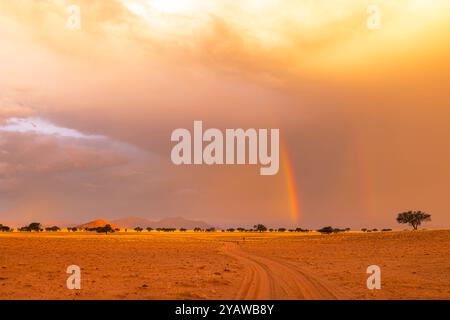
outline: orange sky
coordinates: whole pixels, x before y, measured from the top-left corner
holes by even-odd
[[[19,0],[0,2],[0,221],[56,220],[80,222],[96,217],[111,218],[133,215],[154,218],[179,215],[225,225],[251,225],[260,222],[278,226],[292,226],[292,189],[289,184],[295,183],[301,226],[318,227],[331,224],[337,227],[394,227],[396,212],[413,209],[423,210],[432,214],[432,226],[450,226],[450,216],[446,193],[450,186],[450,64],[448,60],[450,53],[450,4],[447,0],[356,1],[245,0],[239,1],[163,0],[64,0],[44,1]],[[194,120],[203,120],[205,127],[232,128],[279,128],[295,175],[288,180],[283,169],[274,177],[260,176],[254,167],[174,167],[170,161],[170,133],[174,128],[191,127]],[[378,3],[382,13],[381,30],[368,30],[367,25],[367,5]],[[67,6],[75,3],[81,8],[81,30],[66,29]]]

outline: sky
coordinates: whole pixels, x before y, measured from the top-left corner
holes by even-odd
[[[271,226],[334,227],[396,227],[395,214],[408,210],[424,210],[432,215],[431,227],[450,227],[450,203],[447,196],[450,185],[450,18],[450,3],[445,0],[312,1],[304,0],[179,1],[169,0],[19,0],[0,2],[0,222],[60,221],[83,222],[97,218],[139,216],[154,219],[175,216],[202,220],[221,226],[263,223]],[[279,128],[283,147],[281,168],[276,176],[261,176],[256,166],[174,166],[170,160],[171,132],[178,128],[192,128],[193,120],[201,120],[207,128]],[[80,8],[80,29],[69,29],[66,22],[71,17],[70,4]],[[367,9],[374,3],[380,11],[379,29],[368,28],[373,11]]]

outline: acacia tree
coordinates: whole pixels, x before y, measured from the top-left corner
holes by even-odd
[[[263,232],[267,231],[267,227],[262,224],[258,224],[254,226],[254,230],[258,232]]]
[[[103,233],[108,234],[108,232],[113,233],[111,232],[115,232],[114,231],[110,224],[107,224],[103,227],[98,227],[94,229],[97,233]]]
[[[28,227],[30,231],[33,231],[40,232],[42,228],[41,229],[41,224],[37,222],[30,223]]]
[[[107,235],[109,231],[111,234],[113,231],[114,233],[114,231],[110,224],[106,224],[104,228],[104,231]]]
[[[417,230],[418,226],[420,226],[422,222],[431,221],[431,215],[421,211],[409,211],[407,212],[399,213],[396,219],[398,223],[403,224],[408,224],[412,226],[413,230]]]

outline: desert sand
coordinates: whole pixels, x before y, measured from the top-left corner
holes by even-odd
[[[328,235],[313,233],[204,233],[184,232],[166,233],[162,232],[120,233],[109,235],[79,232],[75,233],[0,233],[0,299],[450,299],[450,230],[409,231],[364,233],[344,233]],[[378,290],[368,290],[366,284],[366,268],[374,263],[381,268],[382,289]],[[78,265],[81,269],[81,290],[69,290],[66,286],[66,268],[70,265]]]

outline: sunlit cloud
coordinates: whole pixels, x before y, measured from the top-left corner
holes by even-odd
[[[106,137],[99,135],[88,135],[73,129],[61,127],[43,119],[37,117],[25,118],[14,118],[16,117],[7,119],[5,124],[0,127],[0,131],[11,132],[26,133],[30,133],[28,132],[44,135],[54,135],[62,137],[66,137],[84,139],[102,139]]]
[[[391,213],[406,206],[431,207],[435,218],[443,217],[450,210],[444,194],[448,187],[449,141],[449,22],[450,2],[446,0],[335,0],[242,0],[238,1],[222,0],[77,0],[81,13],[81,30],[66,29],[67,6],[75,3],[70,0],[0,1],[0,175],[4,177],[0,185],[13,196],[31,195],[26,211],[35,212],[32,201],[61,201],[58,211],[89,215],[92,209],[117,215],[140,214],[159,218],[164,215],[182,215],[209,220],[289,223],[290,210],[284,177],[261,181],[244,168],[173,168],[169,160],[171,129],[190,126],[193,120],[202,119],[212,127],[280,127],[290,155],[301,194],[302,223],[323,227],[322,223],[337,225],[361,221],[361,213],[367,213],[367,220],[391,224]],[[368,4],[378,4],[381,10],[381,29],[367,29]],[[33,195],[37,190],[48,190],[46,197]]]

